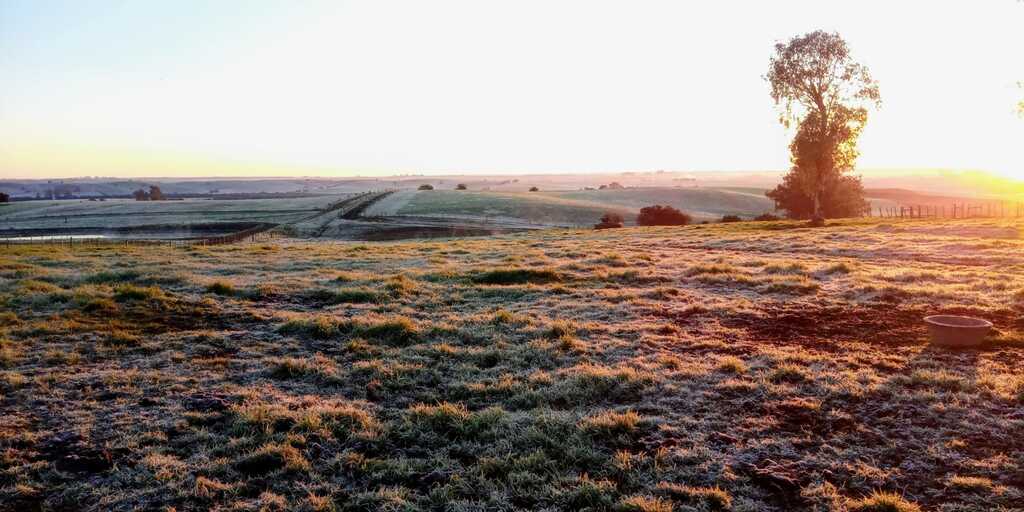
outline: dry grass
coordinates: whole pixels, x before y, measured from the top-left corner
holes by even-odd
[[[985,220],[960,223],[839,223],[814,231],[783,222],[591,231],[554,231],[493,238],[369,244],[317,244],[290,242],[198,248],[14,247],[0,257],[0,510],[810,510],[891,511],[1012,509],[1024,501],[1024,380],[1019,372],[1024,359],[1024,241],[984,236],[1007,228]],[[990,318],[998,329],[989,344],[979,350],[951,351],[928,347],[919,317],[929,313],[973,314]]]

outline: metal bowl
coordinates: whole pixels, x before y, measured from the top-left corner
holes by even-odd
[[[993,324],[987,320],[971,317],[948,315],[934,315],[923,318],[931,336],[932,344],[945,347],[971,347],[980,345],[991,329]]]

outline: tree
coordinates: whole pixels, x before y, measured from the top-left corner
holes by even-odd
[[[656,205],[652,206],[641,208],[641,209],[636,221],[637,225],[644,226],[685,225],[690,223],[692,219],[689,215],[678,210],[670,206]]]
[[[792,166],[782,185],[767,194],[792,218],[811,218],[813,223],[821,224],[827,212],[837,210],[824,204],[827,199],[846,198],[846,194],[861,192],[860,201],[851,201],[854,205],[863,201],[859,178],[854,185],[846,174],[853,170],[858,153],[856,143],[867,121],[869,107],[881,105],[879,88],[866,67],[854,61],[845,42],[838,34],[816,31],[776,45],[766,78],[771,86],[771,97],[780,108],[780,122],[787,127],[797,123],[797,132],[790,146]],[[809,213],[804,213],[800,201],[804,196],[810,200]],[[845,194],[836,193],[841,187]]]
[[[535,186],[533,186],[529,188],[529,192],[538,192],[539,190],[539,188]]]
[[[458,190],[467,190],[467,185],[462,183],[460,183],[456,185],[455,189]]]
[[[9,202],[10,198],[10,196],[6,193],[4,193],[0,192],[0,203],[5,203]]]
[[[624,224],[624,219],[621,214],[614,212],[606,212],[600,219],[600,223],[595,225],[594,228],[597,229],[622,228]]]
[[[149,193],[142,189],[139,189],[133,192],[134,199],[137,201],[149,201],[150,197]]]
[[[825,191],[820,200],[821,209],[819,214],[823,217],[834,218],[860,216],[867,212],[870,207],[868,202],[864,198],[864,192],[860,177],[856,176],[847,175],[839,177],[837,181]],[[786,210],[787,217],[793,219],[811,219],[814,215],[814,201],[801,187],[797,182],[797,177],[795,173],[791,172],[784,177],[783,183],[765,194],[774,201],[776,209]],[[754,220],[776,220],[767,216],[760,218]]]
[[[429,184],[423,184],[418,187],[418,190],[424,191],[425,190],[434,190],[433,186]]]
[[[164,200],[165,198],[159,186],[151,185],[149,193],[149,199],[155,201]]]

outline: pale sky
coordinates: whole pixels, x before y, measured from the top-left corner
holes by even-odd
[[[1013,109],[1024,93],[1015,84],[1024,79],[1024,3],[1019,0],[782,1],[510,0],[420,1],[0,0],[0,177],[322,175],[478,172],[586,172],[636,170],[727,170],[786,169],[789,143],[763,79],[774,42],[817,29],[839,32],[880,83],[884,107],[872,115],[862,139],[860,168],[972,168],[1024,178],[1024,122]]]

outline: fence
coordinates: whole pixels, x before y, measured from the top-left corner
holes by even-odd
[[[903,205],[888,207],[879,207],[872,210],[871,216],[885,218],[947,218],[954,219],[977,218],[1019,218],[1024,217],[1024,203],[1013,203],[1009,204],[1002,202],[970,203],[954,203],[949,205],[941,204],[913,205]]]
[[[7,238],[0,239],[0,245],[9,247],[13,245],[54,245],[71,247],[80,246],[185,246],[204,246],[221,245],[248,241],[253,242],[269,240],[280,236],[270,230],[278,226],[277,224],[263,223],[235,233],[217,236],[185,239],[145,239],[85,238],[72,236],[64,237],[41,237],[37,238],[29,237]]]

